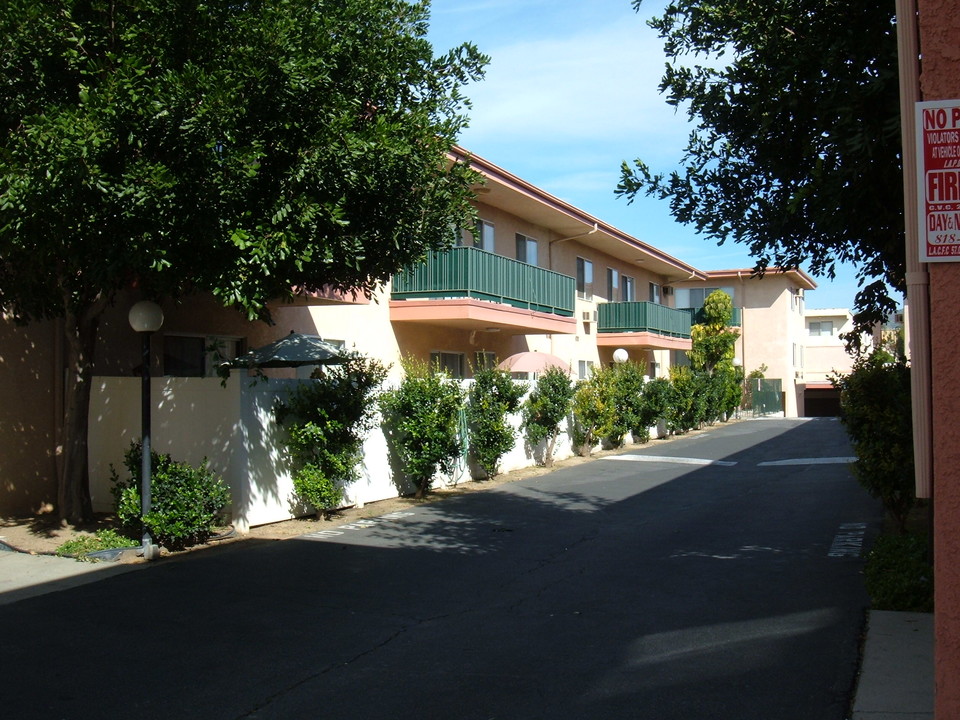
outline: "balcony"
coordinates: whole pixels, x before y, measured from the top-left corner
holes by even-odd
[[[703,307],[697,308],[682,308],[681,310],[691,315],[691,324],[701,324],[705,321]],[[742,327],[742,308],[734,307],[731,319],[730,327]]]
[[[670,350],[689,350],[691,346],[690,334],[691,324],[691,315],[686,311],[648,302],[611,302],[598,305],[597,346],[635,347]]]
[[[430,252],[425,262],[393,276],[390,309],[391,321],[440,325],[470,330],[491,329],[510,331],[518,334],[575,333],[574,304],[575,280],[568,276],[470,247],[456,247],[444,252]]]

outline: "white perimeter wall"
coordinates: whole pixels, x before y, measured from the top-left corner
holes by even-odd
[[[231,516],[237,531],[244,532],[250,527],[310,514],[311,509],[296,500],[281,429],[275,422],[273,410],[275,401],[302,381],[272,379],[260,383],[234,373],[224,388],[217,378],[155,378],[151,380],[151,441],[154,451],[170,454],[174,459],[198,466],[206,457],[210,468],[231,488]],[[96,377],[90,401],[89,458],[90,488],[95,512],[112,512],[111,464],[122,478],[128,477],[122,459],[131,441],[141,438],[141,379],[129,377]],[[401,469],[391,468],[385,436],[378,425],[366,438],[360,479],[345,488],[346,504],[363,504],[412,492],[414,488],[404,480]],[[543,460],[543,448],[527,448],[519,431],[516,447],[502,458],[500,468],[503,473],[533,465]],[[563,459],[573,455],[569,424],[565,424],[557,441],[554,458]],[[471,473],[463,459],[453,477],[438,477],[435,484],[451,484],[471,479]],[[518,431],[521,419],[519,413],[509,419]]]

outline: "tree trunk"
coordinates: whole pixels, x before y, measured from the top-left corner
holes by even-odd
[[[544,460],[544,467],[552,467],[554,463],[554,454],[557,435],[555,434],[551,434],[548,439],[546,444]]]
[[[58,510],[60,519],[74,524],[92,519],[92,506],[89,487],[87,433],[93,369],[93,360],[100,314],[103,308],[101,302],[95,302],[79,312],[67,308],[64,325],[67,349],[64,420],[61,431],[60,445],[62,449],[61,471],[58,480]]]

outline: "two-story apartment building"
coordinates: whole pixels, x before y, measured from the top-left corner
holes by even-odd
[[[766,364],[768,376],[784,379],[787,415],[796,415],[801,407],[796,384],[804,363],[792,341],[803,329],[803,292],[816,286],[803,272],[769,273],[760,279],[745,271],[703,271],[588,214],[475,155],[469,160],[484,180],[476,189],[477,226],[460,230],[459,245],[397,275],[370,300],[339,295],[312,296],[272,307],[274,326],[249,321],[202,295],[181,304],[166,303],[164,325],[153,337],[152,374],[178,379],[214,375],[213,344],[228,356],[268,343],[292,331],[316,334],[390,364],[393,381],[401,377],[404,357],[439,364],[456,377],[471,377],[474,368],[527,350],[551,353],[570,365],[573,375],[586,378],[592,367],[612,362],[614,351],[623,348],[631,359],[645,363],[650,376],[667,375],[672,354],[689,349],[692,316],[712,287],[727,288],[733,297],[742,334],[737,353],[746,371]],[[62,411],[63,359],[56,322],[20,329],[2,324],[5,360],[0,369],[6,401],[0,408],[0,512],[34,511],[55,496],[57,430]],[[139,346],[126,320],[127,309],[136,298],[120,299],[102,320],[95,374],[105,379],[134,376],[141,361]],[[195,406],[207,425],[220,428],[224,457],[235,450],[226,408],[217,408],[218,396]],[[118,447],[139,435],[137,427],[123,427],[108,434]],[[102,422],[109,384],[102,382],[100,411],[92,409],[91,426]],[[104,467],[97,443],[91,445],[91,466]],[[276,370],[272,375],[296,377],[298,370]]]

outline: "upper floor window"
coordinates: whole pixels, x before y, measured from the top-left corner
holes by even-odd
[[[727,287],[701,287],[699,288],[677,288],[674,290],[676,303],[676,307],[698,308],[703,306],[706,298],[713,292],[717,290],[721,290],[730,296],[732,301],[734,297],[734,292],[733,288]]]
[[[808,334],[813,337],[824,336],[833,336],[833,321],[810,321],[808,327]]]
[[[537,253],[538,245],[535,239],[516,232],[516,256],[517,260],[532,265],[538,265]]]
[[[478,220],[474,236],[474,246],[483,250],[490,252],[494,252],[495,248],[495,229],[492,223],[482,220]]]
[[[616,269],[608,268],[607,271],[607,300],[613,302],[618,300],[618,292],[620,285],[620,274]]]
[[[649,302],[656,304],[661,304],[661,287],[659,284],[651,282],[649,285]]]
[[[635,278],[627,276],[622,276],[621,295],[621,301],[626,302],[636,302]]]
[[[593,295],[593,262],[577,256],[576,263],[576,288],[578,297],[582,299],[592,299]]]

